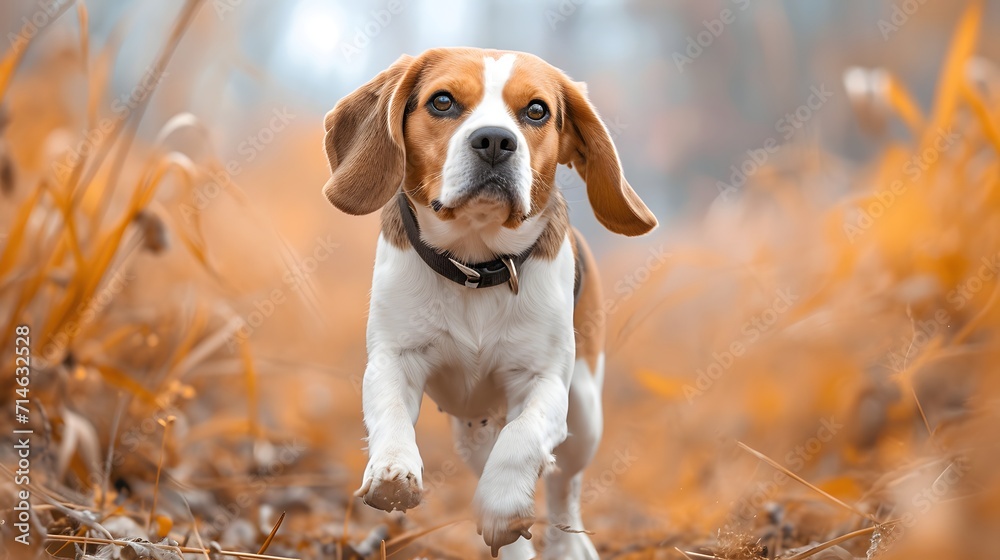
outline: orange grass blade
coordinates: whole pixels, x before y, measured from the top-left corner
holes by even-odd
[[[73,313],[80,311],[93,297],[104,280],[107,276],[107,272],[117,252],[118,244],[110,247],[100,247],[94,259],[74,272],[74,281],[68,286],[65,297],[60,304],[54,305],[41,331],[43,338],[51,333],[58,332]],[[126,259],[138,245],[133,243],[130,249],[122,257]]]
[[[994,150],[1000,155],[1000,129],[994,121],[991,115],[990,110],[985,101],[971,88],[966,83],[961,90],[963,98],[970,106],[980,123],[986,136]]]
[[[2,336],[6,339],[10,339],[15,327],[20,320],[23,312],[33,300],[35,295],[47,279],[50,272],[56,267],[58,262],[53,254],[39,269],[36,274],[25,283],[24,288],[18,297]],[[46,335],[47,331],[44,328],[40,330],[40,340],[47,340]]]
[[[887,96],[887,102],[907,125],[916,138],[919,136],[926,126],[925,117],[918,104],[905,86],[894,76],[889,77]]]
[[[135,543],[131,541],[90,537],[77,537],[70,535],[48,534],[44,538],[49,541],[100,544],[107,544],[119,546],[127,546]],[[298,558],[239,552],[239,551],[222,550],[216,552],[221,556],[230,556],[247,560],[302,560]],[[184,554],[198,554],[213,553],[209,550],[195,547],[181,546],[174,546],[155,543],[142,543],[144,546],[161,550],[168,550]]]
[[[70,197],[62,197],[54,188],[51,193],[55,203],[58,209],[62,215],[65,226],[66,238],[75,261],[78,270],[83,269],[85,263],[74,217],[74,214]]]
[[[188,251],[208,275],[221,286],[230,291],[235,292],[236,290],[232,283],[222,274],[218,270],[212,262],[209,256],[208,251],[203,238],[198,231],[195,235],[190,235],[188,231],[173,219],[168,212],[164,212],[162,215],[174,226],[169,230],[174,233]]]
[[[61,305],[55,306],[46,325],[53,331],[67,319],[69,311],[88,299],[93,295],[103,279],[120,246],[125,233],[138,211],[144,206],[143,202],[152,196],[166,172],[170,167],[168,163],[158,167],[152,177],[140,182],[140,186],[135,189],[128,208],[118,225],[104,237],[103,242],[98,242],[94,257],[82,267],[78,267],[74,272],[77,281],[72,283],[71,287]],[[58,250],[55,258],[61,258]],[[94,224],[95,232],[98,228],[98,224]],[[43,334],[50,331],[43,330]]]
[[[273,539],[281,525],[285,517],[286,512],[282,512],[282,513],[269,534],[265,540],[261,547],[258,551],[258,554],[264,554],[271,543]]]
[[[689,382],[678,377],[668,376],[646,369],[639,369],[635,375],[640,384],[654,393],[664,398],[673,400],[685,397],[685,388],[689,386]]]
[[[244,365],[244,375],[246,380],[248,425],[249,429],[249,434],[255,441],[259,439],[260,435],[260,428],[258,424],[258,408],[257,373],[253,359],[248,344],[245,339],[238,337],[241,357]]]
[[[53,329],[67,319],[69,311],[93,296],[105,276],[121,245],[123,238],[135,215],[148,204],[168,171],[176,167],[186,174],[190,171],[182,160],[167,157],[145,181],[141,181],[133,193],[129,206],[116,227],[104,237],[103,242],[98,243],[98,248],[92,260],[76,270],[75,274],[80,281],[72,283],[72,288],[82,284],[83,289],[71,289],[61,305],[55,307],[47,325]]]
[[[707,555],[688,551],[684,551],[679,548],[675,547],[672,549],[679,553],[689,560],[729,560],[727,559],[712,555]]]
[[[865,513],[833,496],[812,484],[762,453],[755,450],[742,442],[737,442],[738,446],[774,468],[819,494],[835,504],[859,516],[876,522],[870,515]]]
[[[18,37],[12,44],[12,48],[4,56],[0,61],[0,102],[2,102],[13,76],[19,65],[32,39],[38,36],[36,33],[35,37],[30,38]],[[72,4],[68,2],[59,8],[52,20],[58,19]]]
[[[182,494],[181,498],[184,502],[187,511],[192,523],[192,529],[199,546],[203,550],[201,555],[207,560],[212,560],[208,550],[206,549],[198,527],[197,519],[195,518],[187,499]]]
[[[988,300],[972,319],[962,327],[952,340],[953,344],[959,344],[972,334],[976,328],[983,322],[989,313],[1000,299],[1000,284],[995,284]]]
[[[39,185],[22,205],[16,215],[5,245],[4,250],[0,258],[0,281],[4,278],[14,265],[18,254],[25,241],[25,233],[29,219],[39,201],[44,190],[43,186]]]
[[[609,350],[617,350],[626,344],[630,335],[657,311],[692,299],[698,294],[704,292],[706,284],[699,282],[691,282],[682,289],[678,289],[651,304],[647,302],[642,309],[637,309],[629,315],[627,320],[620,328]]]
[[[459,519],[454,519],[428,528],[415,530],[407,532],[392,538],[387,542],[382,540],[383,546],[383,558],[390,557],[424,536],[450,526],[468,520],[464,518]]]
[[[181,38],[202,4],[201,0],[188,0],[184,5],[172,28],[167,42],[152,65],[154,70],[149,80],[151,84],[150,89],[125,120],[116,120],[105,141],[101,145],[87,176],[83,175],[84,167],[82,163],[74,166],[65,184],[74,195],[74,201],[77,203],[87,189],[78,187],[82,184],[87,186],[121,137],[123,142],[114,161],[107,180],[110,189],[117,184],[119,175],[149,101],[155,92],[167,64],[171,58]]]
[[[337,549],[338,558],[342,557],[344,548],[348,543],[350,533],[349,532],[349,525],[353,510],[355,499],[349,498],[347,502],[347,506],[344,518],[342,535],[339,540],[338,538]]]
[[[174,375],[178,364],[188,355],[195,344],[196,340],[208,323],[208,316],[201,307],[195,307],[194,314],[189,323],[184,328],[184,336],[173,351],[166,368],[167,374],[164,381],[171,379]]]
[[[89,83],[87,115],[88,128],[93,128],[97,120],[98,107],[108,86],[115,59],[131,19],[130,14],[121,18],[112,29],[105,43],[92,66]]]
[[[88,364],[96,369],[104,380],[114,387],[124,390],[136,396],[149,405],[159,407],[156,396],[127,374],[112,366],[105,364]]]
[[[147,532],[151,531],[155,515],[157,503],[159,487],[166,448],[166,444],[169,436],[170,427],[175,419],[172,415],[163,420],[159,420],[160,425],[163,426],[164,430],[161,442],[161,447],[158,461],[152,499],[152,504],[150,510],[146,528]]]
[[[858,537],[869,535],[875,532],[878,527],[877,525],[872,527],[862,529],[851,532],[818,545],[810,549],[790,557],[784,560],[803,560],[819,553],[827,549]]]
[[[76,4],[80,35],[80,41],[81,57],[84,73],[88,78],[89,83],[89,54],[90,50],[89,21],[89,14],[84,0],[77,0]]]
[[[942,129],[952,122],[959,99],[961,90],[966,80],[967,63],[974,54],[979,35],[983,9],[981,0],[972,0],[961,17],[948,51],[943,70],[935,97],[935,103],[931,118],[921,143],[921,153],[925,148],[930,148]]]

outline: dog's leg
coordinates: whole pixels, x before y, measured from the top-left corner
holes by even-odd
[[[369,460],[361,487],[356,493],[370,506],[387,511],[399,510],[404,511],[419,504],[422,494],[422,461],[416,444],[414,426],[418,416],[426,378],[429,366],[418,350],[372,352],[363,380],[362,395],[364,418],[368,433]]]
[[[508,421],[501,431],[485,465],[476,493],[474,502],[479,522],[479,530],[495,557],[500,548],[530,536],[529,529],[534,521],[534,491],[539,476],[546,470],[554,466],[553,449],[565,439],[567,431],[566,418],[568,403],[568,388],[572,365],[571,351],[565,363],[553,364],[549,372],[531,375],[527,373],[519,379],[512,375],[512,385],[507,388],[509,402]],[[524,546],[519,544],[512,551]]]
[[[501,430],[503,419],[489,418],[485,421],[471,422],[453,417],[451,420],[456,452],[468,465],[478,478],[482,475],[484,468]],[[517,541],[500,549],[500,560],[529,560],[536,557],[536,552],[531,542],[521,536]]]
[[[553,560],[560,559],[598,560],[598,555],[588,536],[581,532],[584,528],[581,515],[581,496],[583,481],[583,471],[592,459],[598,447],[603,427],[601,399],[601,383],[603,371],[592,371],[586,360],[577,360],[571,387],[567,422],[570,436],[555,451],[557,469],[545,476],[549,522],[545,535],[544,558]],[[603,369],[603,359],[598,359],[596,369]]]

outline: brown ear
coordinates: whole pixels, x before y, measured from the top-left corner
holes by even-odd
[[[575,168],[586,184],[588,197],[597,219],[610,231],[629,236],[638,236],[649,232],[657,226],[657,219],[641,200],[625,179],[617,152],[606,127],[587,98],[585,84],[578,84],[566,79],[563,86],[566,116],[564,121],[560,147],[560,162]]]
[[[325,147],[332,175],[323,188],[323,193],[333,205],[347,214],[362,215],[371,213],[385,205],[396,192],[404,177],[405,153],[402,129],[406,102],[410,91],[400,92],[404,75],[411,65],[412,57],[405,55],[370,81],[339,101],[325,117]]]

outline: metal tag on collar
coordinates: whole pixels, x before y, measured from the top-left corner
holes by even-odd
[[[510,288],[514,295],[517,295],[519,291],[519,283],[518,272],[512,257],[503,257],[501,260],[509,270],[510,276],[508,282]]]
[[[467,278],[465,286],[471,288],[478,288],[481,280],[481,276],[479,272],[449,257],[449,261],[457,268],[466,275]]]

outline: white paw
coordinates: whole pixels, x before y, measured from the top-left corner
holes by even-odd
[[[514,542],[504,547],[500,551],[500,560],[532,560],[537,557],[536,553],[530,541],[521,538]]]
[[[388,453],[378,457],[372,457],[367,465],[362,486],[355,492],[355,496],[362,497],[367,505],[388,512],[395,510],[405,511],[417,506],[421,500],[423,490],[422,483],[422,463],[419,458],[408,458],[402,453]]]
[[[597,552],[588,535],[581,533],[567,533],[557,528],[550,526],[546,533],[546,545],[543,557],[547,560],[563,560],[567,559],[582,560],[600,560]]]
[[[485,476],[477,489],[475,503],[477,518],[477,530],[491,550],[492,557],[497,557],[500,548],[515,542],[520,538],[531,539],[530,527],[534,524],[534,498],[532,493],[519,490],[513,486],[500,487],[487,484],[484,488]]]

